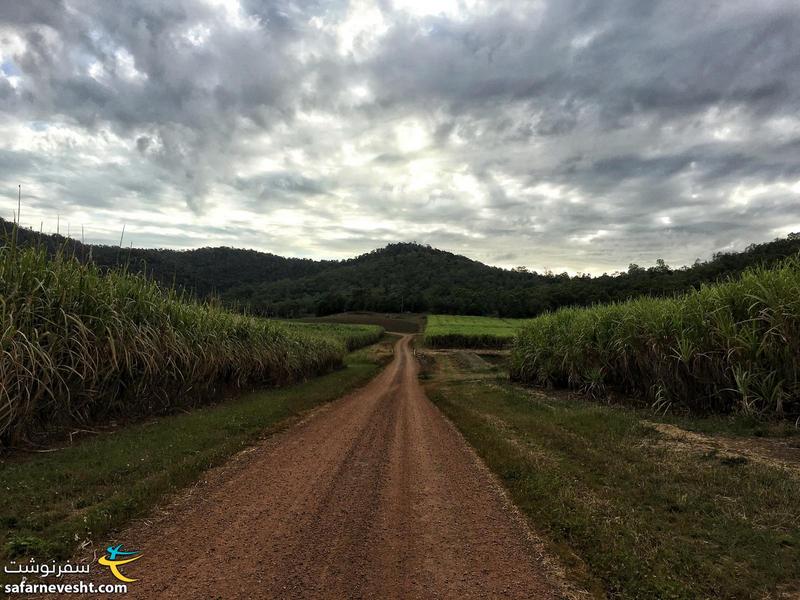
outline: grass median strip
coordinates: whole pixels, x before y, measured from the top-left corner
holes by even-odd
[[[83,441],[71,447],[43,454],[7,457],[0,462],[0,562],[19,556],[35,556],[48,559],[66,559],[83,539],[99,539],[150,509],[166,495],[194,482],[203,471],[221,462],[266,434],[284,428],[305,412],[364,384],[376,374],[388,355],[388,346],[394,339],[387,335],[382,343],[347,355],[344,369],[289,387],[249,393],[237,399],[127,427]]]
[[[760,598],[800,592],[800,579],[795,566],[800,563],[800,507],[800,478],[796,472],[714,452],[686,452],[672,446],[667,438],[641,418],[641,411],[571,400],[526,389],[492,376],[464,378],[463,367],[445,357],[427,386],[429,396],[457,426],[507,488],[515,502],[553,546],[575,576],[600,595],[618,598]]]

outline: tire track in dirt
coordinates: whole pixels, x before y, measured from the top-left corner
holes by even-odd
[[[208,485],[172,507],[153,525],[138,523],[119,537],[126,545],[142,550],[142,558],[127,569],[139,580],[129,586],[128,598],[558,598],[572,595],[491,476],[459,434],[426,397],[417,379],[418,365],[410,350],[410,334],[396,343],[394,361],[367,386],[319,410],[294,427],[261,443],[237,464],[209,475]]]

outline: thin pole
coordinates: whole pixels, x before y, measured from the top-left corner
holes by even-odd
[[[120,239],[119,246],[116,259],[117,266],[119,266],[120,262],[120,254],[122,246],[125,230],[125,223],[123,223],[123,226]]]

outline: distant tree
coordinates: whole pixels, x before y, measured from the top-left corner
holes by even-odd
[[[322,316],[344,312],[346,305],[346,299],[340,294],[334,291],[332,291],[325,294],[316,305],[316,311],[317,316]]]
[[[645,272],[645,269],[639,266],[638,264],[634,263],[630,263],[627,271],[629,275],[634,275],[636,274]]]
[[[650,272],[659,273],[668,273],[671,269],[665,262],[661,257],[656,260],[656,265],[647,270]]]

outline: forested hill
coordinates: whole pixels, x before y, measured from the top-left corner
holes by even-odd
[[[596,277],[533,273],[492,267],[456,254],[413,243],[397,243],[345,261],[320,261],[284,257],[255,251],[221,247],[182,251],[159,249],[133,249],[99,245],[88,245],[56,235],[43,235],[21,228],[17,236],[21,244],[43,243],[51,252],[61,249],[83,260],[91,260],[103,267],[127,266],[132,270],[143,271],[163,284],[185,289],[201,297],[216,294],[229,304],[247,308],[259,314],[284,317],[331,313],[354,310],[431,312],[519,317],[533,316],[543,311],[566,305],[582,305],[628,298],[644,294],[667,295],[738,273],[749,266],[759,264],[769,265],[800,251],[800,234],[792,234],[786,238],[751,246],[745,252],[717,254],[707,261],[676,269],[662,263],[647,268],[631,265],[626,273]],[[0,220],[6,231],[10,231],[10,223]]]
[[[526,288],[533,280],[530,274],[506,270],[486,265],[459,255],[412,243],[397,243],[336,264],[313,275],[257,285],[243,285],[230,289],[223,297],[228,300],[241,299],[260,312],[288,315],[310,312],[328,314],[350,310],[370,310],[386,312],[409,311],[413,312],[438,311],[449,311],[467,314],[487,314],[496,310],[496,304],[490,305],[479,300],[492,290],[512,290]]]
[[[769,265],[800,251],[800,234],[791,234],[788,238],[751,246],[745,252],[718,254],[708,261],[673,270],[661,260],[657,265],[647,268],[631,265],[626,273],[596,277],[530,273],[491,267],[455,254],[416,244],[393,244],[352,259],[334,264],[312,275],[260,284],[244,284],[230,289],[222,296],[229,300],[243,301],[260,313],[288,316],[314,313],[322,315],[351,310],[430,312],[518,317],[532,316],[564,305],[581,305],[625,299],[641,295],[668,295],[739,273],[750,265]]]
[[[132,270],[145,272],[164,285],[185,289],[200,297],[222,293],[234,286],[268,282],[286,278],[295,278],[310,275],[325,269],[336,263],[332,261],[316,261],[308,259],[287,258],[263,252],[225,247],[205,248],[186,250],[122,248],[116,246],[83,244],[79,241],[59,235],[42,234],[23,228],[18,231],[18,240],[22,245],[42,244],[52,253],[58,250],[63,250],[83,260],[91,260],[100,266],[107,268],[127,265]],[[0,225],[8,238],[12,229],[12,223],[0,219]]]

